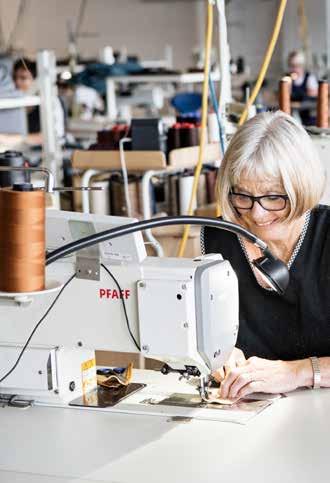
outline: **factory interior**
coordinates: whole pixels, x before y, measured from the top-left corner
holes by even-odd
[[[330,398],[330,175],[329,77],[330,73],[330,0],[0,0],[0,483],[238,483],[244,479],[256,483],[328,482],[328,446]]]

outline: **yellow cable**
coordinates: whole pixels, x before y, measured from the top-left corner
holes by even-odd
[[[267,49],[265,55],[258,77],[256,84],[250,97],[247,102],[243,112],[239,120],[238,126],[240,126],[246,121],[249,109],[254,102],[258,94],[261,87],[270,63],[272,56],[279,34],[287,2],[287,0],[281,0],[276,19],[272,35]]]
[[[212,44],[213,26],[213,0],[208,0],[207,19],[206,39],[205,44],[204,78],[203,84],[202,101],[201,135],[199,148],[198,161],[195,170],[193,186],[188,209],[188,215],[193,215],[193,205],[196,195],[198,186],[198,182],[203,163],[203,157],[206,141],[207,118],[208,110],[208,90],[210,66],[210,57]],[[182,257],[184,253],[190,230],[190,225],[185,225],[183,235],[179,245],[178,256]]]

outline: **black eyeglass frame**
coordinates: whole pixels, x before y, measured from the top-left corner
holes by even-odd
[[[289,199],[288,195],[280,194],[267,195],[257,196],[248,195],[243,193],[238,193],[231,190],[229,193],[229,198],[233,207],[236,209],[241,210],[251,210],[253,207],[255,202],[258,202],[259,204],[264,210],[269,211],[281,211],[285,209],[287,205],[287,202]],[[283,208],[276,209],[272,209],[266,208],[263,205],[261,201],[264,198],[268,198],[273,196],[275,196],[284,200],[284,204]],[[235,206],[232,201],[232,195],[238,195],[249,199],[252,203],[250,207],[244,207],[246,208]]]

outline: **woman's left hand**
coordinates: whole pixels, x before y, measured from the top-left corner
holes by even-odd
[[[299,368],[300,361],[284,361],[278,360],[276,361],[263,359],[258,357],[252,357],[247,360],[245,364],[240,367],[233,368],[221,383],[219,395],[223,399],[227,398],[232,399],[245,396],[255,392],[275,393],[288,392],[294,390],[299,386],[297,377]]]

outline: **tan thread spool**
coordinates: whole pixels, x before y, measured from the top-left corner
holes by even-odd
[[[285,113],[290,115],[291,113],[291,102],[290,98],[291,94],[291,84],[292,82],[290,77],[285,77],[280,80],[279,85],[279,109]]]
[[[329,114],[328,109],[328,82],[322,79],[319,83],[318,87],[317,110],[317,127],[322,128],[328,128],[328,118]]]
[[[45,289],[45,193],[41,191],[15,191],[11,188],[0,189],[0,291],[9,292],[31,292]]]

